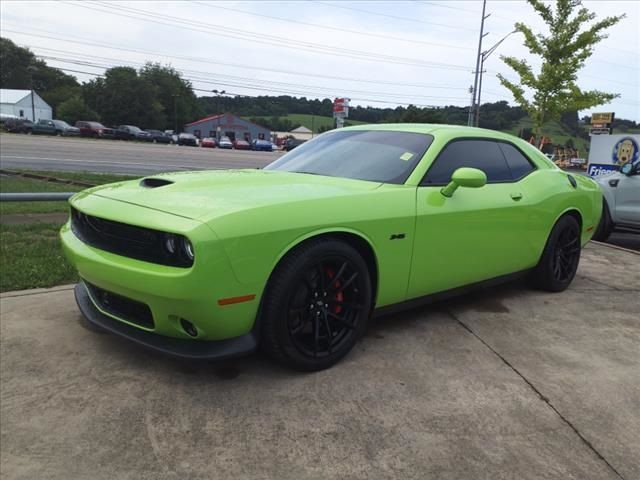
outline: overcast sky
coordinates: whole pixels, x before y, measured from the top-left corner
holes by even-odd
[[[83,72],[102,73],[106,67],[125,64],[137,67],[149,60],[172,65],[190,79],[198,95],[207,95],[214,89],[245,95],[284,94],[314,98],[345,96],[352,99],[352,104],[393,107],[399,104],[436,105],[468,105],[475,64],[482,1],[461,1],[215,1],[31,1],[3,0],[0,5],[2,35],[46,58],[48,64],[65,69],[83,81],[94,77]],[[618,117],[640,120],[640,1],[620,1],[584,1],[584,5],[601,17],[625,12],[628,17],[609,30],[609,37],[600,43],[579,76],[579,87],[622,94],[613,104],[597,107],[596,111],[615,111]],[[491,47],[513,29],[514,21],[523,21],[539,31],[544,25],[525,1],[489,0],[483,50]],[[513,100],[510,94],[496,79],[497,71],[512,79],[515,75],[499,59],[500,54],[527,57],[521,34],[511,35],[486,62],[482,101]]]

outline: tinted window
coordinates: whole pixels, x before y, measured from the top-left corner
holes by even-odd
[[[270,165],[266,169],[322,175],[389,183],[404,183],[422,157],[433,140],[433,136],[417,133],[384,131],[378,130],[349,130],[329,132],[303,144]]]
[[[511,181],[512,177],[501,150],[497,142],[482,140],[460,140],[447,145],[436,159],[434,164],[430,167],[422,183],[424,185],[443,185],[449,182],[454,171],[462,167],[470,167],[482,170],[487,176],[487,182],[498,182]]]
[[[534,168],[524,155],[516,148],[512,145],[507,143],[498,143],[505,157],[512,176],[514,180],[518,180],[534,169]]]

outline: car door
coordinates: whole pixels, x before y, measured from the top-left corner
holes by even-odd
[[[413,298],[470,284],[525,269],[535,262],[533,249],[527,248],[528,197],[526,177],[536,168],[522,152],[511,144],[485,139],[459,139],[449,143],[442,149],[417,189],[416,228],[408,297]],[[461,167],[470,167],[482,170],[487,176],[487,184],[479,188],[458,188],[449,199],[441,193],[441,188],[449,182],[454,171]]]
[[[616,188],[613,190],[616,198],[616,212],[619,223],[631,224],[636,226],[640,226],[640,161],[634,165],[634,167],[628,175],[621,175]]]

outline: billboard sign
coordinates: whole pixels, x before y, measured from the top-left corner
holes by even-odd
[[[595,124],[609,124],[613,122],[615,116],[614,112],[607,112],[605,113],[593,113],[591,117],[591,124],[595,127],[594,123]]]
[[[624,135],[617,134],[615,135],[597,135],[591,137],[591,143],[589,153],[589,161],[588,174],[593,177],[607,174],[613,171],[617,171],[622,166],[628,163],[635,164],[640,161],[640,134]]]

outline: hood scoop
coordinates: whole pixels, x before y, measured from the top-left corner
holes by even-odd
[[[151,177],[149,178],[145,178],[140,181],[140,186],[147,188],[156,188],[172,184],[174,183],[174,181],[162,178],[155,178]]]

